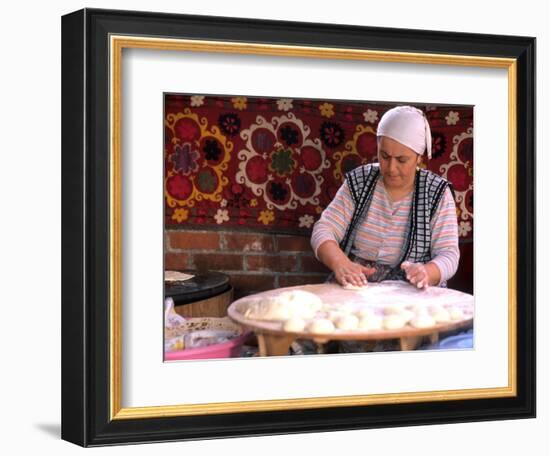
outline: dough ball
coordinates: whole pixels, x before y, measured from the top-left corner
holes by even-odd
[[[358,324],[358,329],[363,330],[369,331],[374,330],[381,330],[383,327],[383,318],[377,315],[373,315],[360,318]]]
[[[377,315],[373,308],[363,308],[359,310],[358,310],[356,314],[360,319],[367,318],[371,318]]]
[[[289,290],[276,295],[263,296],[259,297],[257,301],[251,303],[244,315],[247,318],[265,320],[287,320],[296,317],[307,319],[314,318],[316,312],[322,308],[322,300],[316,295],[307,291],[297,290]]]
[[[297,289],[283,292],[279,295],[279,299],[285,300],[289,303],[299,304],[302,305],[306,305],[318,311],[322,306],[322,301],[320,297],[313,293],[306,291]]]
[[[332,321],[328,319],[324,318],[319,318],[321,319],[316,319],[312,321],[312,322],[309,326],[309,332],[316,334],[328,334],[334,332],[335,327]]]
[[[465,316],[463,310],[457,307],[453,307],[449,312],[451,320],[455,320],[455,321],[464,319]]]
[[[333,304],[325,310],[325,314],[326,318],[330,319],[335,323],[340,319],[353,314],[354,309],[350,306],[343,304],[335,305]]]
[[[341,330],[355,330],[358,328],[359,320],[355,315],[351,314],[346,314],[338,319],[336,322],[336,327]]]
[[[425,315],[429,313],[429,312],[428,308],[424,305],[420,304],[416,304],[411,307],[410,306],[410,311],[411,311],[416,315]]]
[[[337,310],[341,312],[346,314],[350,314],[354,312],[355,308],[355,307],[351,305],[344,303],[346,304],[341,304],[334,310]]]
[[[440,304],[433,304],[428,307],[429,312],[430,312],[432,315],[442,310],[442,309],[445,310],[445,308]]]
[[[407,309],[404,305],[398,304],[395,304],[384,307],[383,312],[385,316],[383,323],[385,329],[397,329],[401,328],[407,324],[415,315],[415,313]]]
[[[383,310],[384,315],[388,315],[401,314],[405,308],[403,305],[397,304],[391,304],[386,306],[385,306]]]
[[[332,309],[333,310],[328,311],[327,318],[334,322],[335,322],[341,318],[342,318],[349,314],[348,313],[340,310],[336,310]]]
[[[431,315],[437,323],[445,323],[450,321],[451,320],[451,316],[448,310],[442,307],[439,307],[435,309],[432,309]]]
[[[297,317],[293,317],[288,320],[284,323],[283,328],[285,331],[292,332],[302,332],[304,329],[306,325],[306,321],[304,319]]]
[[[418,315],[416,316],[410,321],[410,325],[416,328],[426,328],[434,326],[436,322],[434,318],[428,314],[421,314],[423,315]]]
[[[316,312],[322,308],[322,301],[316,294],[301,290],[292,290],[283,292],[279,295],[275,297],[281,304],[290,308],[291,316],[298,316],[304,318],[313,318]]]
[[[249,307],[244,314],[245,317],[250,319],[269,320],[267,321],[276,320],[286,320],[292,317],[291,307],[280,301],[274,296],[269,296],[251,303]]]
[[[407,322],[406,317],[400,313],[398,314],[391,314],[384,317],[383,321],[383,325],[384,329],[391,330],[403,328]]]
[[[400,315],[405,319],[407,323],[415,317],[415,313],[409,310],[405,310],[407,309],[403,310],[397,315]]]

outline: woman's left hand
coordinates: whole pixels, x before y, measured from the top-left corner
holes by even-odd
[[[426,267],[423,263],[413,263],[406,261],[401,264],[401,269],[403,269],[406,275],[407,280],[413,285],[419,288],[426,289],[429,285],[429,276],[428,271]]]

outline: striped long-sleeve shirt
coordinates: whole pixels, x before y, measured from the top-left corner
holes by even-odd
[[[409,232],[409,217],[412,205],[412,193],[397,202],[392,202],[385,189],[382,178],[379,178],[375,188],[367,216],[358,228],[352,249],[352,253],[364,259],[390,265],[395,267],[404,253]],[[440,285],[454,275],[457,269],[460,255],[458,245],[458,232],[455,203],[449,188],[447,188],[431,221],[431,246],[432,262],[438,266],[441,274]],[[315,223],[311,239],[311,244],[316,256],[319,246],[328,240],[341,241],[350,222],[354,209],[354,205],[348,185],[344,182],[333,200],[323,212],[319,220]]]

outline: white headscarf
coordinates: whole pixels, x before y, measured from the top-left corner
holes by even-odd
[[[395,140],[411,149],[421,156],[426,151],[429,159],[431,154],[432,139],[430,127],[426,118],[423,113],[419,109],[409,106],[397,106],[386,112],[382,117],[379,123],[377,131],[377,136],[385,136]]]

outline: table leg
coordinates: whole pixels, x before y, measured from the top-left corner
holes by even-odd
[[[419,346],[422,341],[423,338],[420,336],[411,336],[407,337],[404,337],[400,338],[400,346],[402,351],[414,350]]]
[[[289,350],[290,346],[294,339],[294,337],[290,336],[282,336],[270,334],[264,334],[260,333],[257,334],[259,351],[259,356],[274,356],[287,355]]]

